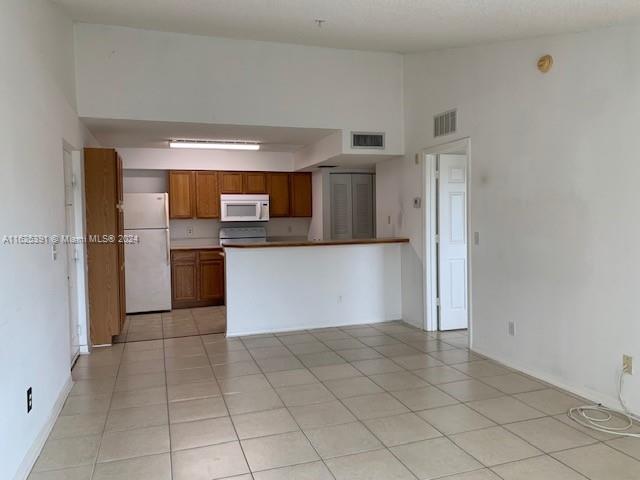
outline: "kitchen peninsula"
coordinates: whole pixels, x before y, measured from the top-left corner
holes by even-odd
[[[227,336],[330,327],[349,324],[363,324],[401,319],[401,264],[402,250],[410,240],[402,238],[320,241],[295,241],[223,244],[225,255],[227,319]]]

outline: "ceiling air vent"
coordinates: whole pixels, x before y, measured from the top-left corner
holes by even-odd
[[[434,137],[438,137],[451,134],[456,132],[457,126],[457,110],[454,109],[434,116]]]
[[[351,132],[352,140],[351,144],[352,148],[382,149],[385,149],[384,142],[385,137],[384,133]]]

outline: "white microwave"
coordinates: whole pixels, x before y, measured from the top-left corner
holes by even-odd
[[[221,197],[221,221],[226,222],[242,222],[265,221],[269,220],[269,195],[251,195],[229,194],[223,194]]]

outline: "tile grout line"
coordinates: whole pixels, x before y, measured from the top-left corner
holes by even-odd
[[[215,382],[220,392],[220,396],[223,402],[228,415],[229,421],[231,424],[235,434],[237,441],[239,447],[241,451],[250,476],[253,478],[253,474],[241,441],[236,428],[231,412],[229,408],[225,397],[224,392],[221,386],[218,378],[213,368],[209,354],[201,335],[199,335],[200,341],[205,351],[205,355],[206,355],[209,362],[209,368],[210,368]],[[225,339],[227,338],[225,332]],[[242,473],[237,475],[243,475]]]
[[[115,390],[118,377],[124,356],[126,344],[122,346],[122,351],[119,356],[118,366],[116,370],[115,381],[113,385],[111,393],[106,412],[105,419],[99,441],[98,447],[95,458],[93,464],[90,478],[93,479],[96,473],[97,466],[98,460],[106,432],[106,425],[108,421],[111,410],[111,406],[113,401],[113,397],[115,394]]]
[[[381,335],[389,336],[399,343],[408,346],[418,351],[417,352],[416,355],[420,354],[424,354],[431,358],[435,358],[430,356],[428,352],[421,350],[404,340],[402,339],[407,337],[397,338],[394,334],[379,330]],[[340,351],[334,349],[328,345],[324,341],[317,337],[311,332],[306,330],[301,332],[310,333],[318,342],[324,345],[332,352],[339,356],[344,360],[344,364],[352,365],[352,361],[350,361],[340,355]],[[468,376],[472,379],[489,386],[495,389],[492,385],[486,383],[481,379],[486,378],[491,378],[515,373],[520,374],[522,373],[516,370],[510,369],[510,372],[499,375],[493,375],[484,377],[480,377]],[[597,439],[587,434],[584,434],[595,440],[594,442],[588,445],[594,445],[603,444],[612,449],[632,459],[636,460],[634,457],[628,454],[613,447],[606,445],[606,441]],[[529,421],[525,419],[520,421],[505,423],[506,424],[498,423],[498,426],[514,435],[519,438],[524,442],[539,450],[539,449],[520,436],[516,433],[509,430],[504,427],[504,425],[509,425],[514,423],[518,423],[522,421]],[[111,395],[106,417],[105,418],[105,425],[103,425],[103,430],[101,438],[100,446],[98,448],[98,454],[105,433],[106,423],[111,408],[110,408],[113,396],[114,394],[115,382],[111,392]],[[581,447],[573,447],[567,449],[551,452],[550,453],[542,452],[542,454],[537,456],[529,457],[527,458],[537,458],[541,456],[545,456],[550,457],[555,461],[557,461],[563,465],[565,464],[550,455],[564,451],[571,450]],[[437,390],[442,391],[438,386],[439,385],[433,384],[423,378],[416,375],[413,370],[410,370],[402,365],[399,365],[402,369],[425,381],[428,386],[435,387]],[[514,399],[523,403],[529,407],[535,410],[537,410],[534,408],[515,397],[516,393],[507,393],[503,391],[499,390],[501,394],[500,397],[495,398],[505,397]],[[266,373],[258,363],[257,366],[267,380],[269,384],[274,390],[276,394],[282,402],[282,399],[277,391],[269,379]],[[166,356],[164,356],[165,349],[164,340],[163,338],[163,354],[165,365],[165,387],[167,391],[167,409],[168,407],[168,387],[166,384],[167,377],[166,364]],[[304,363],[302,368],[304,368],[310,372],[312,376],[318,380],[320,385],[323,385],[326,389],[326,386],[316,375],[311,369],[313,367],[309,367]],[[278,339],[279,343],[283,345],[293,356],[299,360],[298,355],[294,353],[289,349],[289,345],[283,343],[278,336],[274,335],[269,335]],[[364,347],[369,348],[374,350],[384,358],[394,363],[393,357],[389,357],[370,346],[363,343]],[[439,361],[443,364],[442,366],[453,368],[459,371],[455,366],[464,363],[469,363],[467,362],[461,362],[457,364],[448,364],[443,362],[436,358]],[[348,329],[343,330],[339,328],[337,329],[348,336],[348,337],[353,338],[359,341],[362,337],[357,337],[352,335],[348,333]],[[467,406],[475,411],[477,411],[470,406],[466,404],[472,402],[475,400],[470,400],[466,402],[460,400],[456,398],[456,400],[459,404]],[[542,389],[550,389],[558,391],[563,393],[564,391],[553,386],[545,384]],[[120,355],[120,359],[118,363],[118,369],[116,373],[116,379],[123,361],[124,356],[124,352]],[[245,343],[244,343],[241,338],[241,342],[245,349],[247,350],[253,361],[257,363],[255,358],[249,349],[247,348]],[[532,420],[535,420],[545,418],[554,418],[554,415],[550,414],[546,414],[545,412],[539,412],[544,416]],[[232,417],[233,418],[229,411],[225,400],[224,395],[221,391],[222,400],[225,401],[225,407],[227,408],[227,412],[233,425]],[[446,343],[446,341],[441,340],[438,338],[433,339],[433,337],[427,334],[426,337],[445,344],[450,345]],[[343,403],[342,399],[336,397],[336,400],[342,405],[349,411],[352,411]],[[208,352],[205,347],[205,354],[207,355],[209,362],[209,367],[212,368],[211,359]],[[368,428],[363,420],[357,419],[357,421],[363,425],[370,432],[377,438]],[[306,436],[305,432],[302,429],[295,418],[292,416],[296,424],[302,433]],[[463,348],[458,347],[454,347],[455,350],[466,351],[472,353],[470,350]],[[206,345],[202,339],[203,335],[199,333],[197,336],[199,336],[201,340],[201,344]],[[369,375],[366,375],[363,371],[358,370],[365,378],[369,378]],[[288,407],[285,403],[284,407],[291,416],[291,413]],[[217,377],[214,372],[214,377],[219,388],[219,382]],[[236,436],[242,449],[242,445],[236,430]],[[390,390],[387,390],[383,387],[382,387],[385,392],[393,395]],[[96,459],[93,464],[94,471],[97,463],[97,454]],[[528,375],[523,375],[527,378],[531,378],[537,381],[537,379]],[[476,361],[488,361],[484,357],[480,356],[481,360]],[[497,464],[492,467],[483,467],[488,468],[493,472],[492,468],[498,466]],[[501,365],[500,363],[489,360],[489,361],[497,365]],[[508,462],[499,465],[502,465],[516,462],[521,460],[517,460],[513,462]],[[443,434],[443,437],[449,439],[449,435]],[[384,449],[390,450],[390,448],[383,445]],[[410,412],[415,414],[416,411],[409,409]],[[576,398],[575,396],[567,393],[570,397]],[[322,462],[324,463],[324,459],[318,455]],[[567,465],[567,467],[574,471],[578,472],[572,468]],[[453,382],[443,382],[443,384],[450,383],[455,383]],[[422,332],[422,330],[416,329],[417,332]],[[571,426],[565,424],[568,428],[572,428]],[[585,433],[575,429],[573,429],[581,433]],[[131,343],[129,342],[124,342],[126,348],[126,343]],[[479,411],[478,414],[484,416]],[[425,421],[427,424],[431,425],[430,423]],[[452,442],[459,448],[455,442]],[[462,450],[469,454],[463,448]],[[241,375],[237,377],[245,376],[246,375]],[[398,399],[397,399],[401,403],[405,404]],[[469,360],[471,362],[477,360]],[[268,409],[264,411],[270,410],[274,410],[272,409]],[[400,461],[403,466],[405,464]],[[426,342],[430,340],[425,339]],[[245,461],[247,460],[245,454]],[[275,358],[273,357],[266,357],[269,358]],[[232,378],[238,378],[236,377],[229,377]],[[404,389],[407,390],[413,390],[411,389]],[[530,390],[533,391],[539,391],[537,390]],[[331,392],[334,397],[336,396]],[[291,334],[295,334],[292,331]],[[174,338],[180,338],[179,336]],[[253,411],[248,413],[254,413]],[[235,424],[234,426],[234,432],[235,430]],[[315,449],[311,443],[311,446]],[[376,451],[374,450],[368,450],[371,451]],[[341,456],[336,458],[341,458]],[[481,464],[483,462],[478,462]],[[92,472],[93,477],[94,472]],[[363,327],[366,325],[362,325]],[[163,336],[164,338],[164,331]],[[170,423],[169,426],[170,429]],[[171,455],[171,449],[170,452]],[[244,456],[244,450],[243,453]]]
[[[411,475],[413,475],[416,480],[419,477],[401,461],[394,453],[390,448],[386,446],[382,440],[372,432],[362,419],[358,418],[352,410],[343,402],[341,398],[337,397],[334,393],[327,389],[334,396],[335,400],[354,416],[357,422],[363,426],[372,436],[380,442],[382,448],[378,449],[367,450],[362,452],[357,452],[351,455],[356,455],[369,452],[380,451],[386,450],[387,451],[403,465]],[[327,388],[319,377],[310,368],[305,366],[312,376],[314,376],[318,381],[321,386],[322,384],[324,388]],[[333,476],[333,473],[328,466],[323,458],[318,454],[322,460],[326,467],[331,473]],[[359,371],[356,367],[355,367],[349,362],[345,360],[345,364],[350,365],[354,368]],[[348,333],[341,329],[339,330],[347,334],[351,338],[357,338],[352,336]],[[331,347],[321,340],[318,340],[322,343],[331,349]],[[304,436],[308,439],[307,435],[301,427],[301,431],[306,435]],[[336,458],[342,458],[349,455],[342,455],[344,456],[333,457]],[[310,440],[309,441],[313,447],[313,445]],[[289,410],[290,415],[293,416]],[[357,423],[355,422],[348,422],[351,423]],[[324,428],[323,426],[318,428]],[[284,346],[288,349],[286,345]]]
[[[168,392],[169,388],[168,381],[167,369],[166,354],[166,347],[164,335],[164,320],[161,316],[162,346],[162,351],[164,371],[165,387],[166,408],[167,416],[167,426],[169,441],[169,457],[170,479],[173,480],[174,476],[173,453],[172,449],[171,432],[172,432],[169,408],[169,397]]]
[[[295,417],[291,412],[288,405],[283,400],[280,394],[271,382],[267,374],[258,363],[250,350],[241,338],[242,345],[248,350],[249,354],[260,370],[268,383],[274,391],[282,403],[284,408],[295,423],[300,431],[316,454],[319,460],[323,464],[325,468],[334,479],[336,478],[332,471],[331,471],[318,451],[300,425]],[[276,339],[283,345],[297,360],[297,356],[291,352],[286,344],[282,343],[281,339]],[[290,465],[283,467],[275,467],[278,468],[287,468],[295,465]],[[305,462],[300,465],[314,462]],[[312,375],[314,374],[309,370]],[[262,438],[261,436],[256,438]]]

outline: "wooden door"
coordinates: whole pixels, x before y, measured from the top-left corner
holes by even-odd
[[[218,173],[211,171],[196,171],[195,176],[196,218],[220,218],[220,198],[218,180]]]
[[[244,172],[244,179],[243,192],[247,194],[267,194],[267,174],[263,172]]]
[[[225,194],[243,194],[243,172],[219,172],[220,182],[220,193]]]
[[[290,173],[290,190],[291,202],[290,216],[295,217],[312,217],[312,190],[311,173],[304,172],[302,173]]]
[[[268,192],[270,199],[270,217],[288,217],[290,213],[289,174],[287,173],[269,173],[267,177],[267,182]]]
[[[199,251],[199,296],[198,300],[210,304],[222,304],[224,301],[224,261],[220,251]]]
[[[175,170],[169,171],[169,206],[170,218],[193,218],[195,213],[194,202],[194,175],[192,171]]]
[[[113,335],[119,334],[121,313],[120,296],[120,270],[119,247],[117,242],[105,240],[109,236],[117,236],[119,228],[118,193],[118,170],[115,149],[87,148],[84,152],[86,233],[91,240],[87,245],[88,271],[88,291],[91,341],[93,345],[111,344]]]
[[[171,256],[172,305],[173,308],[181,308],[190,306],[198,301],[197,277],[197,251],[188,251],[172,251]]]
[[[123,169],[122,158],[114,151],[116,164],[117,208],[118,219],[117,224],[118,252],[119,276],[119,293],[120,325],[119,332],[123,328],[126,317],[126,301],[125,278],[125,272],[124,231],[124,212]]]

